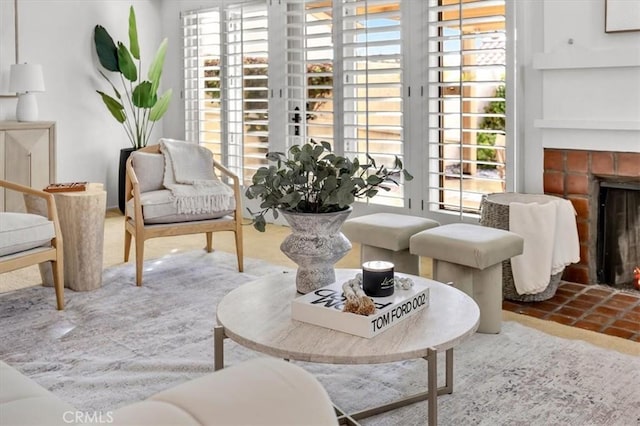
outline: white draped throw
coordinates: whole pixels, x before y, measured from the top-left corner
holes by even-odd
[[[559,199],[544,204],[511,202],[509,206],[509,230],[520,235],[524,238],[524,249],[522,254],[511,259],[511,263],[514,281],[514,287],[519,294],[536,294],[545,290],[549,283],[550,276],[560,272],[568,265],[579,261],[579,243],[575,218],[576,213],[570,201]]]
[[[230,187],[218,179],[213,170],[213,156],[211,152],[195,143],[166,139],[160,139],[160,149],[165,159],[165,165],[164,186],[171,191],[179,214],[199,214],[233,210],[235,206],[234,192]]]

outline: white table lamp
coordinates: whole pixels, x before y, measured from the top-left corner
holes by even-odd
[[[10,68],[10,73],[9,90],[18,93],[19,97],[17,106],[16,115],[18,121],[38,121],[38,110],[37,103],[34,92],[43,92],[45,88],[41,64],[13,64]]]

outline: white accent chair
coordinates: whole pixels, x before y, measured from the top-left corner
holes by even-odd
[[[38,425],[61,426],[80,423],[95,424],[88,416],[101,416],[99,423],[139,426],[176,425],[186,426],[205,425],[237,426],[244,425],[266,426],[295,425],[337,425],[338,421],[329,397],[320,383],[309,373],[300,367],[284,361],[272,358],[256,358],[206,375],[160,392],[143,401],[135,402],[113,411],[87,412],[79,411],[50,392],[0,360],[0,425]]]
[[[160,150],[160,145],[150,145],[132,153],[126,165],[124,262],[128,262],[132,237],[136,240],[135,246],[136,256],[136,284],[141,287],[144,255],[144,241],[151,238],[201,233],[206,233],[206,251],[212,253],[212,232],[230,231],[235,233],[236,252],[239,272],[243,272],[243,248],[241,198],[239,178],[225,167],[213,160],[212,167],[223,176],[231,179],[235,200],[235,210],[203,214],[180,214],[171,198],[171,192],[163,186],[165,163],[164,157]]]
[[[47,218],[36,214],[13,212],[0,212],[0,274],[44,262],[51,262],[58,310],[64,310],[64,285],[63,242],[56,209],[55,200],[52,194],[0,179],[0,187],[46,200]]]

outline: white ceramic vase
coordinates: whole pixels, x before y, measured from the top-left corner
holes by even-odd
[[[283,253],[298,265],[296,280],[296,288],[299,293],[305,294],[335,282],[335,274],[334,267],[335,263],[347,254],[352,247],[351,243],[340,230],[343,223],[353,210],[350,206],[347,210],[333,213],[298,213],[279,210],[291,227],[292,233],[285,238],[280,247]]]

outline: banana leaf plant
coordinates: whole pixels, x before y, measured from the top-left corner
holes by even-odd
[[[168,89],[159,97],[157,93],[159,87],[168,42],[166,38],[162,41],[148,70],[146,79],[143,78],[135,12],[131,5],[128,25],[129,47],[119,41],[115,43],[105,28],[100,25],[96,25],[94,31],[94,40],[96,51],[100,64],[105,70],[116,74],[115,79],[120,79],[119,87],[100,69],[100,73],[113,89],[113,96],[109,95],[102,91],[97,90],[109,112],[123,127],[135,150],[146,146],[155,123],[160,120],[167,110],[172,96],[172,90]]]

